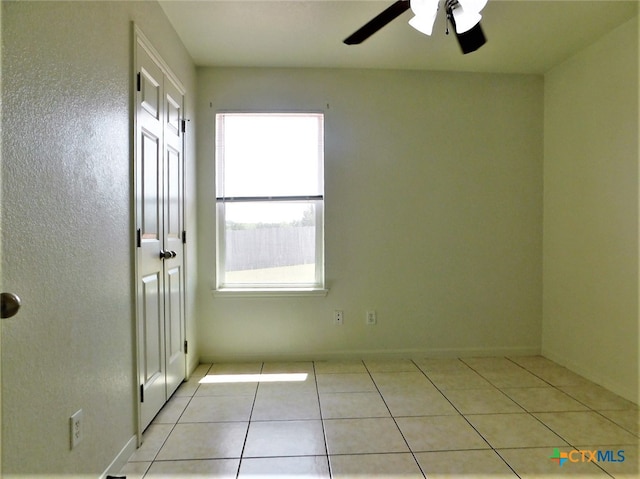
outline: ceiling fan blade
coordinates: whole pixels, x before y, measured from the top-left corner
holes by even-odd
[[[359,44],[381,29],[400,15],[410,8],[410,0],[398,0],[343,41],[347,45]]]

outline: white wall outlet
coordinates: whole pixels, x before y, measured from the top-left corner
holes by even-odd
[[[81,409],[76,412],[70,417],[70,446],[73,450],[81,441],[83,437],[83,410]]]
[[[334,324],[337,325],[342,325],[344,320],[343,310],[335,310],[334,313]]]
[[[377,317],[376,312],[375,310],[371,310],[366,312],[366,324],[369,325],[373,325],[377,324]]]

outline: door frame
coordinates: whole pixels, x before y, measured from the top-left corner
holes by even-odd
[[[2,438],[3,434],[2,423],[2,377],[1,372],[2,368],[0,366],[0,477],[2,477]],[[2,117],[2,102],[0,97],[0,202],[2,197],[2,168],[3,163],[2,158],[2,127],[1,123]],[[0,203],[0,291],[3,291],[2,270],[2,239],[1,235],[2,231],[2,207]],[[2,324],[0,324],[0,365],[2,361]],[[0,3],[0,40],[2,37],[2,6]],[[1,98],[2,89],[1,74],[0,77],[0,96]],[[0,50],[0,66],[2,63],[2,54]]]
[[[137,133],[137,108],[136,103],[137,87],[138,47],[143,48],[160,67],[165,76],[169,78],[183,93],[186,98],[186,90],[184,86],[136,23],[132,21],[132,48],[131,85],[131,176],[132,206],[131,241],[133,253],[133,293],[134,297],[133,314],[135,335],[133,344],[135,361],[134,376],[134,401],[135,399],[137,447],[142,445],[142,434],[141,393],[139,385],[140,372],[139,349],[139,340],[141,336],[138,297],[139,292],[138,279],[138,267],[137,226],[138,222],[137,213],[137,160],[138,142]],[[187,338],[186,317],[186,261],[184,261],[186,244],[183,244],[183,291],[185,291],[185,299],[182,304],[183,324],[183,337]],[[186,192],[185,182],[186,170],[184,166],[181,182],[182,191]],[[188,377],[188,362],[185,356],[185,378]],[[181,215],[185,218],[185,207],[186,201],[183,201]],[[184,153],[185,145],[183,140],[182,162],[185,162]]]

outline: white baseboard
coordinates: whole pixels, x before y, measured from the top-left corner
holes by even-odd
[[[323,351],[300,353],[275,353],[271,352],[240,354],[201,355],[201,363],[236,362],[271,361],[295,361],[373,359],[409,359],[432,358],[451,358],[462,357],[521,356],[540,355],[540,347],[532,347],[524,346],[522,347],[488,348],[449,348],[415,349],[376,350]]]
[[[106,479],[107,475],[117,475],[127,463],[129,459],[133,454],[136,450],[137,446],[137,436],[135,435],[130,438],[122,449],[103,473],[100,477],[100,479]]]
[[[597,373],[585,366],[585,364],[573,361],[563,355],[550,350],[544,349],[542,355],[560,365],[565,367],[589,380],[638,405],[640,397],[640,392],[628,384],[621,384]]]
[[[197,356],[191,361],[193,362],[187,362],[186,369],[186,375],[185,380],[188,380],[191,376],[197,367],[203,362],[199,356]]]

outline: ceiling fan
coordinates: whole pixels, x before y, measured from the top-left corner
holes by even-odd
[[[345,44],[349,45],[360,44],[410,8],[414,15],[409,21],[410,26],[427,35],[431,35],[433,27],[440,5],[440,0],[398,0],[344,40]],[[447,22],[447,35],[449,32],[448,23],[451,23],[463,53],[467,54],[476,50],[487,42],[479,22],[482,17],[480,12],[489,0],[443,0]]]

